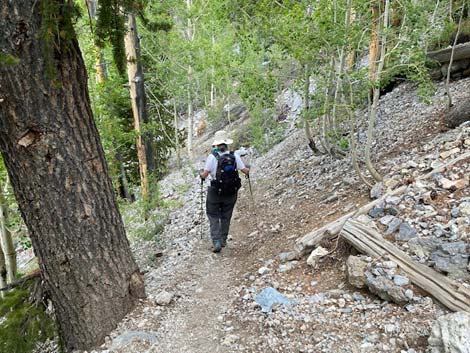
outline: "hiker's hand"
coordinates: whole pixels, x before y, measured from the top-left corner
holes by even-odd
[[[198,172],[200,177],[203,182],[207,176],[208,175],[204,175],[205,173],[203,169],[199,169]]]

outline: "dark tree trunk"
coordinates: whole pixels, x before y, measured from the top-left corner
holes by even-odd
[[[102,343],[105,337],[145,294],[142,277],[132,256],[115,199],[102,148],[90,107],[85,68],[75,36],[67,25],[66,13],[52,17],[61,22],[56,25],[62,36],[50,45],[53,52],[47,57],[42,31],[41,0],[23,0],[18,1],[0,1],[0,55],[10,55],[18,59],[18,63],[0,66],[0,147],[22,215],[29,230],[35,253],[39,260],[41,272],[51,296],[67,350],[86,349]],[[64,1],[56,0],[57,11],[64,11]],[[64,34],[73,39],[63,39]]]

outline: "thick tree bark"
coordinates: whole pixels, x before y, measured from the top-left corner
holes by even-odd
[[[144,77],[142,67],[140,60],[140,47],[135,16],[132,12],[128,16],[128,31],[125,38],[126,55],[128,64],[127,65],[131,99],[134,121],[134,128],[138,135],[136,142],[139,162],[139,167],[142,190],[142,195],[144,199],[148,197],[149,189],[148,185],[149,174],[155,171],[155,160],[152,142],[148,132],[142,132],[142,125],[148,123],[148,119],[146,97],[144,85]]]
[[[23,218],[29,230],[34,250],[39,262],[41,273],[50,294],[67,350],[86,349],[101,344],[105,337],[145,294],[142,277],[132,256],[122,223],[99,137],[90,106],[85,68],[75,36],[69,28],[63,1],[57,0],[58,9],[65,12],[57,15],[57,31],[65,30],[72,39],[61,39],[49,46],[53,52],[50,56],[45,55],[44,40],[41,31],[41,1],[34,0],[0,1],[0,51],[17,57],[19,64],[0,68],[0,147]],[[51,75],[48,66],[54,69]]]

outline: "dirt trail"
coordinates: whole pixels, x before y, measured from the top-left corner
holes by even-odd
[[[164,180],[170,191],[167,197],[179,199],[183,205],[171,214],[171,224],[166,226],[162,236],[163,255],[152,261],[145,276],[148,298],[125,319],[102,348],[108,352],[131,353],[296,352],[425,352],[430,325],[443,310],[431,300],[415,290],[412,305],[401,306],[382,300],[368,292],[349,286],[345,277],[345,258],[353,251],[346,243],[321,244],[328,249],[337,249],[315,270],[303,261],[281,260],[281,253],[292,249],[295,239],[367,202],[369,198],[368,191],[360,182],[350,164],[327,156],[314,156],[303,142],[302,131],[294,131],[266,154],[252,161],[252,181],[255,194],[257,218],[253,214],[247,181],[240,192],[230,231],[233,241],[219,254],[213,254],[210,249],[207,219],[204,224],[205,240],[199,238],[199,180],[194,172],[201,163],[185,172],[175,171]],[[383,175],[391,174],[401,180],[403,171],[412,172],[417,168],[406,163],[424,158],[424,169],[431,163],[426,157],[433,151],[439,156],[437,146],[425,147],[440,127],[441,94],[436,95],[434,105],[422,108],[410,89],[403,87],[385,97],[384,113],[378,123],[380,146],[385,146],[379,168]],[[256,295],[267,287],[272,287],[297,303],[291,307],[280,307],[267,314],[262,313],[256,302]],[[406,140],[408,148],[396,153],[390,149],[404,132],[418,137],[417,115],[432,128],[423,139],[408,138],[395,144],[401,148]],[[157,306],[155,299],[163,290],[175,295],[170,305]],[[456,84],[455,93],[468,92],[469,79]],[[199,144],[198,155],[207,155],[208,141]],[[192,185],[183,196],[178,190],[183,184]],[[407,109],[402,109],[403,98],[408,101]],[[142,253],[148,255],[152,250]]]
[[[224,343],[225,338],[230,341],[231,328],[230,322],[225,322],[225,315],[235,299],[239,282],[238,274],[242,271],[244,265],[245,243],[243,230],[236,220],[245,217],[243,213],[247,209],[239,204],[245,201],[239,201],[235,211],[230,233],[232,238],[219,255],[212,253],[209,239],[207,219],[204,223],[204,239],[200,240],[200,226],[195,227],[176,243],[169,239],[162,239],[167,248],[156,264],[156,268],[146,274],[146,285],[148,298],[141,307],[129,315],[107,342],[106,347],[112,352],[128,353],[135,352],[164,353],[214,353],[231,351]],[[172,304],[161,306],[155,304],[155,298],[163,289],[175,295]],[[152,339],[148,339],[147,334],[150,334]]]
[[[222,318],[232,300],[234,282],[234,270],[235,264],[234,251],[229,248],[224,249],[221,254],[211,254],[207,241],[199,241],[192,255],[185,264],[178,272],[177,277],[174,281],[176,288],[178,280],[185,281],[183,292],[178,293],[180,297],[175,305],[169,308],[161,318],[162,325],[158,330],[158,348],[151,352],[187,352],[202,353],[223,352],[227,350],[220,345],[224,337]]]

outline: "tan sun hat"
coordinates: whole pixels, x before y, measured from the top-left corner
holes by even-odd
[[[226,144],[228,145],[233,143],[233,140],[228,138],[228,135],[226,131],[222,130],[215,132],[214,140],[212,144],[214,146],[220,145],[222,144]]]

